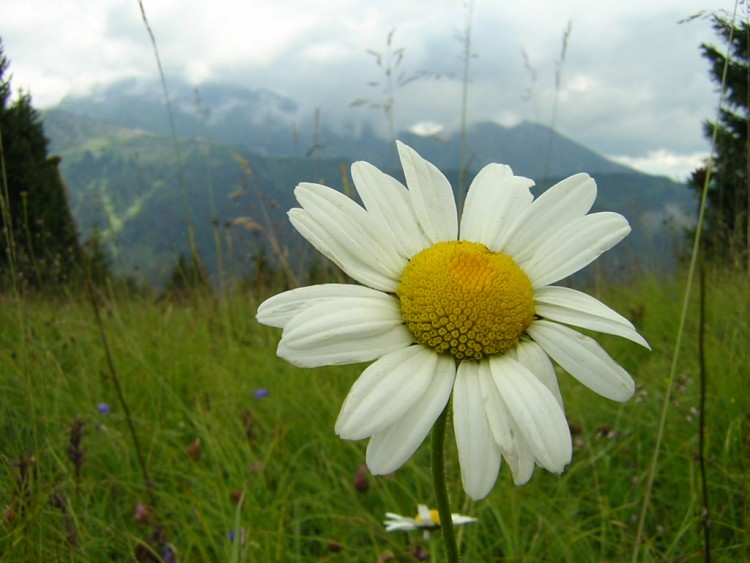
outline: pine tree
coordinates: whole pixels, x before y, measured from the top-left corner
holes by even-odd
[[[716,138],[715,151],[711,168],[705,223],[707,248],[714,257],[747,260],[748,246],[748,214],[750,207],[748,188],[750,177],[748,170],[748,130],[750,126],[750,89],[750,28],[747,21],[734,25],[730,21],[714,15],[713,28],[729,47],[728,58],[726,49],[707,44],[701,46],[703,56],[709,61],[711,78],[719,85],[725,84],[725,104],[721,109],[717,122],[708,121],[704,123],[704,134],[709,139]],[[699,191],[703,189],[707,171],[707,165],[693,172],[691,185]]]
[[[4,77],[9,65],[0,40],[0,169],[0,197],[2,201],[0,253],[0,271],[7,272],[12,263],[21,280],[35,287],[69,279],[74,262],[75,230],[70,223],[63,183],[58,171],[59,158],[47,155],[48,143],[39,113],[32,107],[30,94],[21,92],[15,101],[10,102],[10,79]]]

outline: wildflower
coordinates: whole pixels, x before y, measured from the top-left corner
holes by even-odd
[[[259,400],[267,397],[270,393],[269,389],[259,388],[254,391],[254,397]]]
[[[240,415],[245,431],[246,437],[249,443],[253,443],[255,439],[255,429],[256,425],[255,420],[253,416],[249,410],[245,409]]]
[[[370,489],[370,485],[368,477],[369,470],[366,465],[361,465],[357,470],[354,476],[354,487],[357,492],[362,493],[367,493]]]
[[[192,443],[187,446],[186,452],[189,457],[195,461],[199,461],[202,456],[202,449],[201,442],[200,438],[196,438]]]
[[[11,523],[15,521],[16,517],[16,511],[10,505],[6,505],[3,510],[3,520],[7,523]]]
[[[81,419],[76,417],[71,425],[69,442],[67,450],[68,457],[74,465],[76,473],[76,479],[78,480],[80,476],[80,471],[83,464],[85,453],[82,447],[82,443],[84,423]]]
[[[97,409],[100,414],[106,415],[110,413],[111,409],[108,403],[104,402],[102,402],[97,404]]]
[[[597,437],[601,439],[602,438],[606,438],[612,440],[616,439],[618,435],[618,431],[610,425],[605,425],[600,426],[597,430]]]
[[[240,489],[236,489],[231,492],[229,497],[232,504],[239,504],[243,499],[244,495],[244,491]]]
[[[334,540],[329,540],[327,543],[327,547],[329,552],[334,553],[339,553],[343,551],[343,545],[340,543]]]
[[[406,517],[393,513],[387,512],[384,524],[387,532],[398,531],[411,531],[419,529],[432,530],[439,528],[440,522],[438,511],[434,509],[428,509],[427,505],[420,504],[418,507],[418,514],[415,518]],[[451,514],[452,521],[454,525],[461,525],[476,522],[476,518],[471,517],[459,514]]]
[[[236,537],[239,539],[240,544],[244,546],[246,542],[247,538],[247,528],[241,528],[238,534],[234,529],[230,530],[227,534],[229,541],[233,543]]]
[[[170,545],[168,545],[163,548],[162,553],[162,558],[165,563],[178,563],[177,553],[174,547]]]
[[[419,561],[429,561],[430,557],[430,552],[426,548],[418,544],[413,546],[409,548],[409,553],[414,560]],[[429,532],[425,531],[424,533],[426,537],[426,542],[429,538]]]
[[[464,489],[475,500],[488,495],[505,458],[518,485],[529,481],[536,463],[552,472],[561,473],[573,454],[571,441],[552,359],[575,378],[604,397],[621,402],[631,398],[635,387],[632,378],[592,339],[565,325],[618,335],[649,347],[628,320],[587,294],[553,284],[588,265],[630,233],[626,219],[617,213],[589,213],[596,196],[596,183],[586,174],[573,174],[535,199],[529,191],[534,181],[514,175],[508,166],[492,163],[481,170],[469,188],[460,222],[452,190],[442,173],[405,144],[397,144],[408,188],[364,161],[352,165],[352,176],[364,208],[334,189],[304,182],[294,190],[301,207],[288,212],[294,227],[320,251],[360,284],[324,284],[290,290],[270,298],[258,308],[258,321],[284,330],[276,353],[297,366],[310,367],[374,361],[356,380],[344,402],[334,428],[340,437],[353,440],[370,438],[365,461],[373,474],[390,474],[406,462],[421,444],[452,395],[453,421]]]
[[[147,524],[151,520],[152,512],[153,510],[151,506],[143,503],[137,503],[134,514],[134,520],[141,524]]]

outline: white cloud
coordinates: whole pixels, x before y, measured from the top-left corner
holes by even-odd
[[[511,128],[516,126],[520,124],[523,120],[517,113],[505,111],[501,111],[495,116],[493,120],[497,123],[507,128]]]
[[[424,121],[413,124],[408,130],[408,131],[416,135],[424,137],[429,137],[438,135],[444,130],[444,126],[439,123],[431,121]]]
[[[667,176],[678,181],[685,181],[693,170],[701,166],[708,156],[708,152],[700,152],[689,154],[676,154],[664,149],[659,149],[639,157],[610,155],[610,159],[640,171],[655,175]]]
[[[714,113],[716,95],[698,48],[700,42],[716,40],[708,22],[702,20],[680,25],[677,21],[701,9],[709,11],[725,7],[719,0],[637,0],[597,3],[587,0],[540,0],[533,4],[476,0],[473,16],[471,74],[468,111],[470,119],[534,119],[549,125],[556,93],[554,85],[563,32],[569,22],[573,23],[561,76],[556,128],[595,150],[608,154],[641,155],[642,166],[665,166],[668,159],[651,157],[662,149],[668,154],[689,155],[705,150],[700,122]],[[320,107],[327,119],[343,115],[349,119],[382,118],[376,111],[348,109],[349,101],[377,93],[365,83],[383,76],[365,49],[384,51],[387,33],[394,28],[393,48],[405,47],[402,71],[428,70],[443,73],[442,80],[413,83],[397,92],[395,114],[401,128],[417,122],[435,121],[454,129],[459,121],[461,97],[461,45],[454,36],[465,26],[467,12],[459,0],[435,0],[429,4],[396,0],[329,0],[320,3],[307,0],[217,0],[211,3],[194,0],[143,0],[167,75],[195,81],[216,80],[271,89],[295,99],[306,113]],[[0,0],[3,40],[13,76],[13,87],[30,90],[37,107],[52,106],[67,94],[89,91],[97,84],[132,76],[155,78],[156,64],[136,0]],[[522,63],[521,48],[526,52],[537,75],[533,85]],[[523,99],[530,86],[533,90],[532,102]],[[685,163],[668,165],[677,171],[687,168]]]

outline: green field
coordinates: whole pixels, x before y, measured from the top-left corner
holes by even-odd
[[[297,369],[274,356],[280,332],[255,323],[256,299],[238,292],[225,300],[199,294],[180,301],[101,297],[104,332],[126,404],[118,398],[101,333],[90,304],[84,297],[44,299],[6,295],[0,297],[0,553],[2,561],[364,561],[412,561],[426,552],[441,560],[439,533],[425,541],[420,533],[385,533],[382,523],[386,511],[414,516],[418,502],[434,506],[427,444],[398,472],[388,477],[369,476],[363,466],[365,444],[340,441],[332,429],[343,398],[362,367]],[[671,389],[669,377],[685,283],[680,277],[670,282],[647,277],[624,287],[595,288],[594,294],[631,319],[653,347],[652,353],[615,336],[600,339],[613,357],[631,372],[639,388],[634,399],[622,405],[599,397],[561,372],[560,379],[575,443],[573,461],[562,477],[537,469],[529,485],[515,487],[505,466],[490,497],[472,504],[462,492],[454,444],[449,440],[447,465],[453,510],[477,517],[479,522],[458,529],[464,561],[629,561],[632,557],[665,395],[669,393],[666,423],[637,561],[703,560],[703,497],[699,467],[698,284],[694,288],[681,351]],[[705,340],[707,381],[705,447],[712,556],[717,562],[750,560],[747,466],[750,462],[750,394],[748,390],[748,284],[744,275],[721,270],[707,274]],[[129,407],[145,467],[144,475],[124,407]]]

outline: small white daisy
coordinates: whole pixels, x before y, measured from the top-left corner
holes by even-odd
[[[411,531],[419,529],[432,530],[439,528],[440,522],[438,511],[434,509],[428,509],[427,505],[420,504],[418,507],[418,513],[416,517],[406,517],[393,513],[387,512],[384,524],[387,532],[398,531]],[[459,514],[451,514],[451,518],[454,525],[461,525],[476,522],[476,518],[471,517]]]
[[[337,191],[319,184],[301,183],[294,192],[301,207],[289,211],[290,222],[316,248],[362,285],[326,284],[294,289],[270,298],[259,307],[256,318],[264,324],[284,328],[277,354],[297,366],[309,367],[374,361],[353,384],[334,427],[340,438],[356,440],[370,438],[365,461],[373,474],[390,474],[406,462],[423,441],[452,395],[454,428],[464,489],[475,500],[487,495],[496,481],[502,457],[508,462],[517,485],[529,481],[536,463],[552,472],[561,473],[572,456],[571,439],[551,358],[587,387],[609,399],[625,402],[634,392],[634,380],[594,340],[566,326],[574,326],[620,336],[649,347],[628,320],[587,294],[553,284],[583,268],[631,232],[625,217],[611,212],[589,213],[596,196],[596,182],[586,174],[576,174],[556,184],[535,200],[530,191],[534,181],[514,175],[508,166],[493,163],[483,168],[470,185],[459,224],[453,190],[442,173],[408,146],[397,143],[408,188],[364,161],[352,165],[352,177],[364,207]]]

